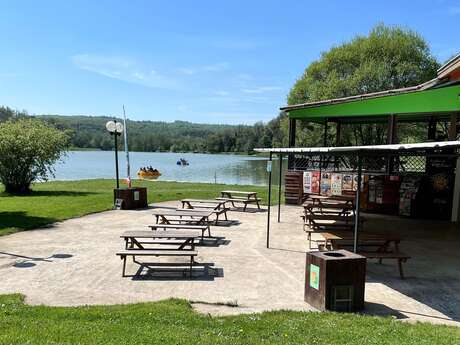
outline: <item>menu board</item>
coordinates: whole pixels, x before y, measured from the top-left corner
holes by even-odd
[[[342,174],[334,173],[331,176],[331,194],[334,195],[342,195]]]
[[[342,190],[346,190],[349,191],[353,190],[353,175],[351,174],[343,174],[342,177]]]
[[[319,194],[320,192],[320,172],[318,171],[315,171],[311,172],[311,193],[315,194]]]
[[[327,172],[321,174],[321,195],[327,195],[325,196],[331,195],[331,174]]]
[[[312,172],[308,171],[305,171],[303,174],[303,189],[304,193],[308,193],[308,194],[312,193]]]

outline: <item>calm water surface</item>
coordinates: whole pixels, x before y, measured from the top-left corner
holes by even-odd
[[[162,174],[157,180],[218,183],[248,185],[266,185],[268,177],[266,170],[267,158],[240,155],[222,154],[167,153],[145,152],[130,152],[131,178],[137,178],[136,173],[141,166],[151,166],[159,170]],[[63,162],[56,164],[55,180],[73,180],[99,178],[115,178],[114,152],[106,151],[72,151],[64,158]],[[124,152],[119,152],[119,162],[120,178],[126,178],[126,162]],[[178,158],[185,158],[191,165],[183,167],[176,165]],[[273,167],[273,179],[277,184],[278,178],[277,171],[279,162],[275,161]]]

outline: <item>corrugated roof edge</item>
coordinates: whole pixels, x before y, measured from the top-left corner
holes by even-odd
[[[460,61],[460,53],[458,53],[458,54],[454,56],[441,66],[437,71],[438,75],[442,73],[445,70],[459,61]]]
[[[382,97],[388,96],[419,91],[428,89],[437,85],[441,81],[437,78],[433,79],[419,85],[403,88],[383,91],[346,97],[326,100],[320,101],[303,103],[289,106],[284,106],[279,109],[282,111],[286,111],[304,108],[319,106],[329,104],[343,103],[348,102],[352,102],[357,100],[373,98]]]
[[[429,142],[409,144],[396,144],[378,145],[356,146],[330,147],[290,148],[256,148],[253,150],[257,152],[288,153],[316,153],[339,152],[348,152],[371,151],[406,151],[429,150],[441,148],[445,149],[448,148],[460,148],[460,141],[444,141],[442,142]]]

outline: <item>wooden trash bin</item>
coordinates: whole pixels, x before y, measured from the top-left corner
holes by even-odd
[[[135,188],[124,188],[114,189],[114,203],[116,208],[127,209],[134,209],[145,208],[148,206],[147,197],[147,188],[143,187],[139,187]]]
[[[307,252],[306,258],[305,300],[310,305],[322,311],[326,310],[350,312],[360,310],[364,308],[365,277],[366,269],[366,258],[360,255],[344,250],[339,250],[335,251],[325,251]]]

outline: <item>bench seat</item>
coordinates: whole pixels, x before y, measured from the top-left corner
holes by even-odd
[[[361,251],[357,253],[363,256],[364,256],[368,259],[379,259],[380,261],[383,259],[394,259],[398,261],[399,272],[400,274],[401,279],[404,279],[402,264],[404,262],[411,258],[409,255],[399,252],[371,252]]]
[[[148,250],[133,249],[127,250],[117,252],[116,255],[120,257],[123,261],[122,277],[126,277],[126,258],[129,256],[133,257],[133,261],[141,265],[143,265],[134,259],[137,256],[153,256],[158,257],[162,256],[177,257],[190,257],[190,276],[192,275],[192,271],[194,259],[198,254],[198,252],[193,250]]]
[[[261,199],[259,198],[255,198],[235,197],[229,198],[223,197],[219,197],[214,199],[216,199],[216,200],[229,202],[232,203],[232,206],[235,207],[235,203],[243,203],[244,205],[243,211],[246,211],[247,205],[255,202],[259,210],[260,209],[260,205]]]
[[[163,229],[167,230],[167,229],[188,230],[197,230],[201,231],[201,237],[203,241],[205,231],[208,230],[208,237],[211,237],[210,227],[207,225],[203,225],[185,224],[181,223],[183,224],[161,224],[149,225],[149,227],[153,230]]]

